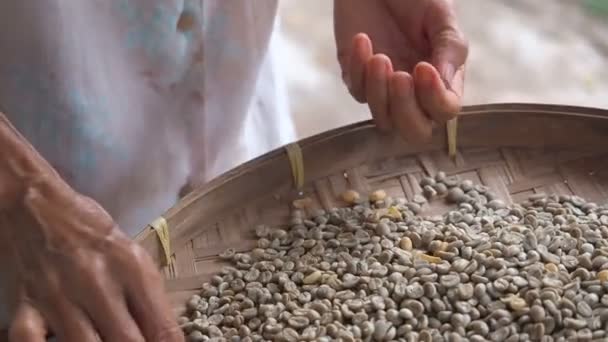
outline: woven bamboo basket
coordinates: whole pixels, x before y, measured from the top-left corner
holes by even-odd
[[[359,123],[330,131],[298,142],[304,166],[303,188],[296,188],[290,159],[285,149],[276,150],[234,169],[191,193],[163,215],[161,220],[168,232],[169,250],[163,247],[158,229],[145,228],[136,238],[152,256],[166,277],[166,287],[177,315],[181,313],[188,298],[199,291],[203,284],[224,265],[216,256],[228,247],[244,252],[254,246],[253,228],[259,224],[283,226],[288,223],[292,201],[304,197],[312,199],[312,209],[344,206],[340,196],[347,188],[366,194],[376,189],[384,189],[390,196],[410,198],[421,191],[418,181],[424,176],[441,171],[491,187],[500,198],[509,203],[522,201],[533,193],[574,194],[599,203],[605,203],[608,196],[608,110],[565,106],[530,104],[494,104],[464,108],[458,124],[458,148],[456,158],[448,156],[445,130],[437,128],[431,142],[422,146],[411,146],[397,136],[379,134],[370,122]],[[448,209],[442,200],[427,205],[423,214],[438,214]],[[5,332],[0,334],[0,341],[6,340]],[[170,250],[170,261],[164,256]]]
[[[455,159],[448,156],[445,130],[437,129],[431,143],[417,147],[408,144],[398,137],[378,133],[371,123],[365,122],[330,131],[298,142],[303,157],[304,179],[301,191],[296,190],[290,159],[285,149],[277,150],[241,166],[196,190],[163,215],[169,230],[171,257],[168,264],[158,234],[148,227],[136,238],[152,255],[166,276],[166,286],[178,315],[189,297],[197,292],[206,281],[224,265],[216,256],[228,247],[244,252],[254,246],[253,228],[258,224],[287,225],[292,201],[303,196],[312,199],[312,209],[344,206],[340,196],[345,190],[354,189],[365,195],[376,189],[384,189],[390,196],[410,198],[421,191],[418,184],[420,178],[440,171],[489,186],[506,202],[520,202],[533,193],[574,194],[602,204],[608,199],[608,111],[588,108],[523,104],[498,104],[466,107],[459,119],[457,155]],[[431,202],[423,213],[436,214],[448,209],[443,201]]]

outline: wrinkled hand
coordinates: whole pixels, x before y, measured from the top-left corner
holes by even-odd
[[[461,107],[466,59],[468,52],[468,45],[457,25],[452,0],[335,0],[334,15],[335,31],[338,54],[344,80],[351,94],[357,101],[368,104],[377,127],[385,131],[394,128],[409,142],[422,142],[431,137],[433,122],[443,123],[457,115]]]
[[[10,265],[8,292],[13,319],[9,333],[11,342],[44,342],[47,334],[52,333],[62,342],[106,341],[110,342],[183,341],[183,334],[174,321],[171,308],[164,292],[163,280],[148,254],[137,244],[126,237],[117,227],[110,216],[94,201],[75,192],[29,147],[28,152],[19,162],[30,167],[24,177],[29,179],[20,197],[18,189],[13,191],[15,202],[6,202],[7,195],[0,199],[0,235],[4,266]],[[17,167],[18,173],[24,170]]]

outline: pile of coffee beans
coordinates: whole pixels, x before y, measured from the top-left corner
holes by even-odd
[[[420,181],[423,192],[409,201],[391,198],[382,190],[375,191],[365,198],[355,191],[347,191],[342,198],[352,205],[347,208],[338,208],[308,216],[300,209],[294,209],[290,226],[286,228],[256,227],[257,247],[246,254],[228,250],[220,256],[232,264],[204,285],[200,294],[193,297],[187,302],[187,313],[179,320],[188,341],[506,341],[587,341],[608,339],[608,209],[578,197],[537,194],[520,204],[508,205],[493,194],[487,187],[440,173]],[[429,200],[446,200],[454,205],[452,210],[440,216],[425,217],[420,215]]]

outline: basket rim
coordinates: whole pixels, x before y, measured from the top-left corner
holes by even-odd
[[[586,118],[608,120],[608,109],[590,107],[554,104],[536,103],[505,102],[501,103],[482,104],[463,106],[459,118],[465,118],[491,114],[496,115],[510,115],[519,113],[524,114],[536,114]],[[227,183],[239,177],[250,170],[255,165],[262,163],[270,162],[284,154],[284,147],[279,147],[246,162],[222,174],[183,197],[173,206],[160,215],[164,217],[169,217],[190,203],[204,196],[209,193],[217,190]],[[364,120],[322,132],[296,141],[302,148],[329,139],[333,139],[342,135],[369,128],[373,126],[373,120]],[[147,225],[135,237],[135,241],[144,241],[152,232]]]
[[[608,119],[608,109],[591,107],[534,103],[494,103],[492,104],[481,104],[477,105],[463,106],[460,115],[465,117],[500,113],[509,114],[515,113],[560,115],[572,117],[577,116],[584,118]],[[284,153],[284,147],[279,147],[255,158],[236,167],[219,176],[200,187],[197,193],[199,196],[204,193],[216,189],[232,179],[238,177],[243,171],[248,170],[250,166],[258,163],[263,160],[271,159]],[[302,147],[345,134],[357,130],[369,128],[374,125],[372,120],[364,120],[319,133],[296,141]],[[181,199],[184,200],[195,194],[192,193]]]

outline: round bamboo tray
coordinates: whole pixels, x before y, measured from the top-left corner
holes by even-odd
[[[390,196],[411,198],[421,190],[418,183],[421,177],[441,171],[487,185],[506,202],[519,202],[534,193],[575,194],[599,203],[605,203],[608,198],[608,149],[605,144],[608,140],[608,110],[567,106],[528,104],[496,104],[466,107],[459,118],[458,151],[455,160],[448,156],[445,130],[437,129],[431,142],[423,146],[412,146],[397,137],[379,134],[369,121],[333,130],[298,142],[302,150],[305,179],[302,196],[312,198],[313,208],[328,208],[345,205],[339,197],[344,190],[355,189],[364,195],[375,189],[384,189]],[[229,246],[243,252],[254,245],[253,229],[257,224],[284,225],[288,222],[291,202],[301,196],[295,188],[289,157],[283,148],[258,158],[239,167],[196,190],[162,215],[167,224],[172,258],[167,266],[158,234],[148,226],[136,237],[162,269],[166,278],[166,287],[178,315],[189,297],[198,292],[203,283],[224,265],[216,256]],[[432,202],[423,213],[436,214],[446,210],[445,203]],[[6,329],[0,332],[0,341],[7,341]]]
[[[520,202],[533,193],[574,194],[599,203],[604,203],[608,197],[608,111],[588,108],[548,105],[516,104],[498,104],[466,107],[459,119],[457,158],[448,157],[445,129],[437,129],[431,143],[412,147],[397,136],[379,134],[369,121],[334,130],[300,141],[305,173],[303,195],[312,199],[313,208],[329,208],[345,205],[339,197],[346,189],[355,189],[364,195],[376,189],[384,189],[390,196],[410,198],[421,191],[418,184],[421,177],[441,171],[490,186],[505,202]],[[191,193],[163,215],[169,229],[171,253],[170,263],[162,268],[166,278],[166,286],[178,315],[189,297],[200,290],[203,283],[224,265],[216,256],[229,246],[240,252],[254,247],[253,228],[258,224],[287,225],[292,201],[298,197],[288,155],[283,148],[267,154],[239,167]],[[149,226],[137,236],[137,240],[149,251],[159,266],[166,264],[159,237]],[[435,214],[446,210],[445,204],[432,202],[424,213]]]

